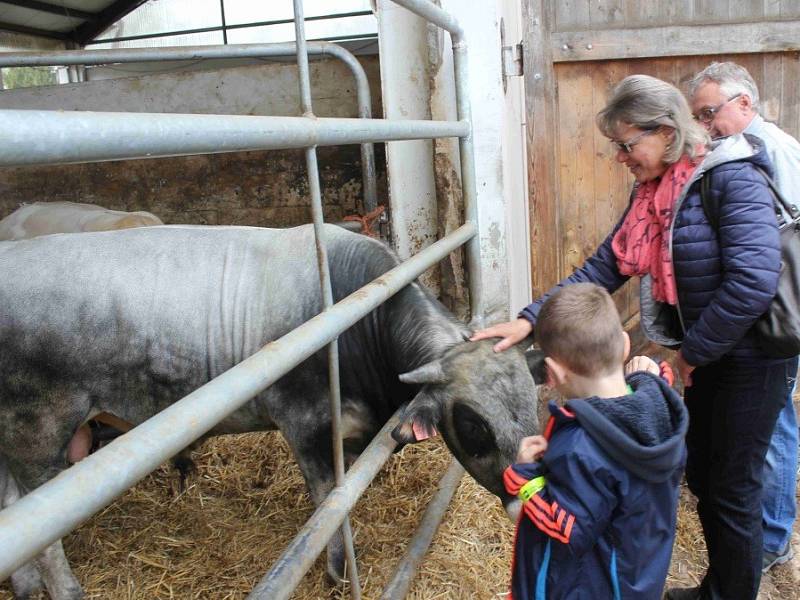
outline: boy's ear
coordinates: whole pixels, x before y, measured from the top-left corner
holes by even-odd
[[[547,379],[547,374],[545,362],[545,355],[543,351],[536,349],[532,349],[524,353],[527,363],[527,364],[536,384],[539,385],[546,383]]]
[[[624,363],[630,358],[631,343],[629,335],[623,331],[622,333],[624,340],[624,345],[622,362]]]
[[[562,385],[566,382],[567,376],[567,369],[556,360],[551,357],[546,357],[545,361],[547,372],[547,385],[554,388]]]

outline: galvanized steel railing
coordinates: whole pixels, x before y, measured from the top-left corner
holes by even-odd
[[[275,117],[0,110],[0,166],[98,161],[267,149],[305,147],[325,311],[263,349],[0,512],[0,580],[74,528],[326,344],[330,344],[329,353],[336,487],[249,597],[275,599],[288,597],[338,527],[342,524],[354,598],[361,597],[346,515],[395,446],[388,434],[397,417],[391,419],[345,477],[340,432],[337,336],[449,253],[466,242],[473,317],[485,314],[481,287],[474,162],[467,80],[466,43],[456,20],[427,0],[392,0],[450,32],[453,44],[458,122],[390,121],[371,119],[318,119],[312,114],[307,55],[311,45],[305,42],[302,0],[295,0],[296,45],[303,117]],[[466,222],[462,227],[337,304],[333,305],[326,251],[322,237],[322,210],[315,147],[321,145],[429,138],[458,136]],[[464,470],[456,465],[449,470],[393,582],[384,594],[385,599],[403,597],[417,561],[425,549]],[[58,64],[87,64],[87,53],[105,63],[135,52],[136,60],[164,60],[161,49],[59,53]],[[28,65],[53,63],[33,53],[19,53],[12,58]],[[187,58],[209,57],[222,48],[186,48]],[[10,66],[0,55],[0,66]]]
[[[232,59],[282,57],[298,56],[296,43],[274,43],[213,46],[188,46],[184,47],[67,51],[0,53],[0,68],[63,65],[97,65],[117,63],[189,60]],[[346,65],[352,73],[356,84],[356,95],[359,118],[372,118],[371,94],[367,77],[362,65],[351,52],[339,45],[323,41],[306,43],[307,55],[335,57]],[[365,213],[374,210],[377,203],[376,172],[373,143],[362,143],[361,148],[362,172],[364,191],[364,203]]]

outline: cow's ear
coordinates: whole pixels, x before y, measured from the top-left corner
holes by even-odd
[[[399,423],[392,432],[392,436],[398,443],[408,444],[422,441],[437,434],[437,426],[441,418],[441,411],[440,404],[433,396],[426,392],[420,392],[407,406]]]
[[[544,384],[547,380],[547,374],[545,362],[545,353],[538,349],[531,349],[525,353],[527,364],[536,384]]]
[[[447,379],[440,360],[434,360],[406,373],[400,374],[399,378],[403,383],[416,384],[439,383],[445,383]]]

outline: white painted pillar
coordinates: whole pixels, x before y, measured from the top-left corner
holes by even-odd
[[[428,26],[425,20],[388,0],[377,0],[382,98],[385,119],[430,119],[430,106],[428,38]],[[387,168],[392,222],[393,246],[403,260],[435,241],[437,212],[433,168],[431,140],[417,140],[386,143]]]

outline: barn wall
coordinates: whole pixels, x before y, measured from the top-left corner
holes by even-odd
[[[0,168],[0,215],[5,216],[24,202],[62,200],[93,203],[124,210],[150,210],[168,223],[274,226],[291,226],[311,221],[303,150],[285,150],[57,166]],[[252,114],[287,116],[299,115],[296,65],[274,63],[197,72],[160,74],[0,92],[0,108],[8,108],[221,114]],[[340,220],[346,215],[362,211],[362,183],[359,145],[319,149],[319,162],[326,220]],[[354,80],[349,70],[337,60],[311,63],[312,88],[316,115],[326,117],[357,117],[357,109]],[[377,57],[360,57],[372,87],[373,114],[381,114],[379,69]],[[376,145],[380,197],[385,197],[383,146]]]

